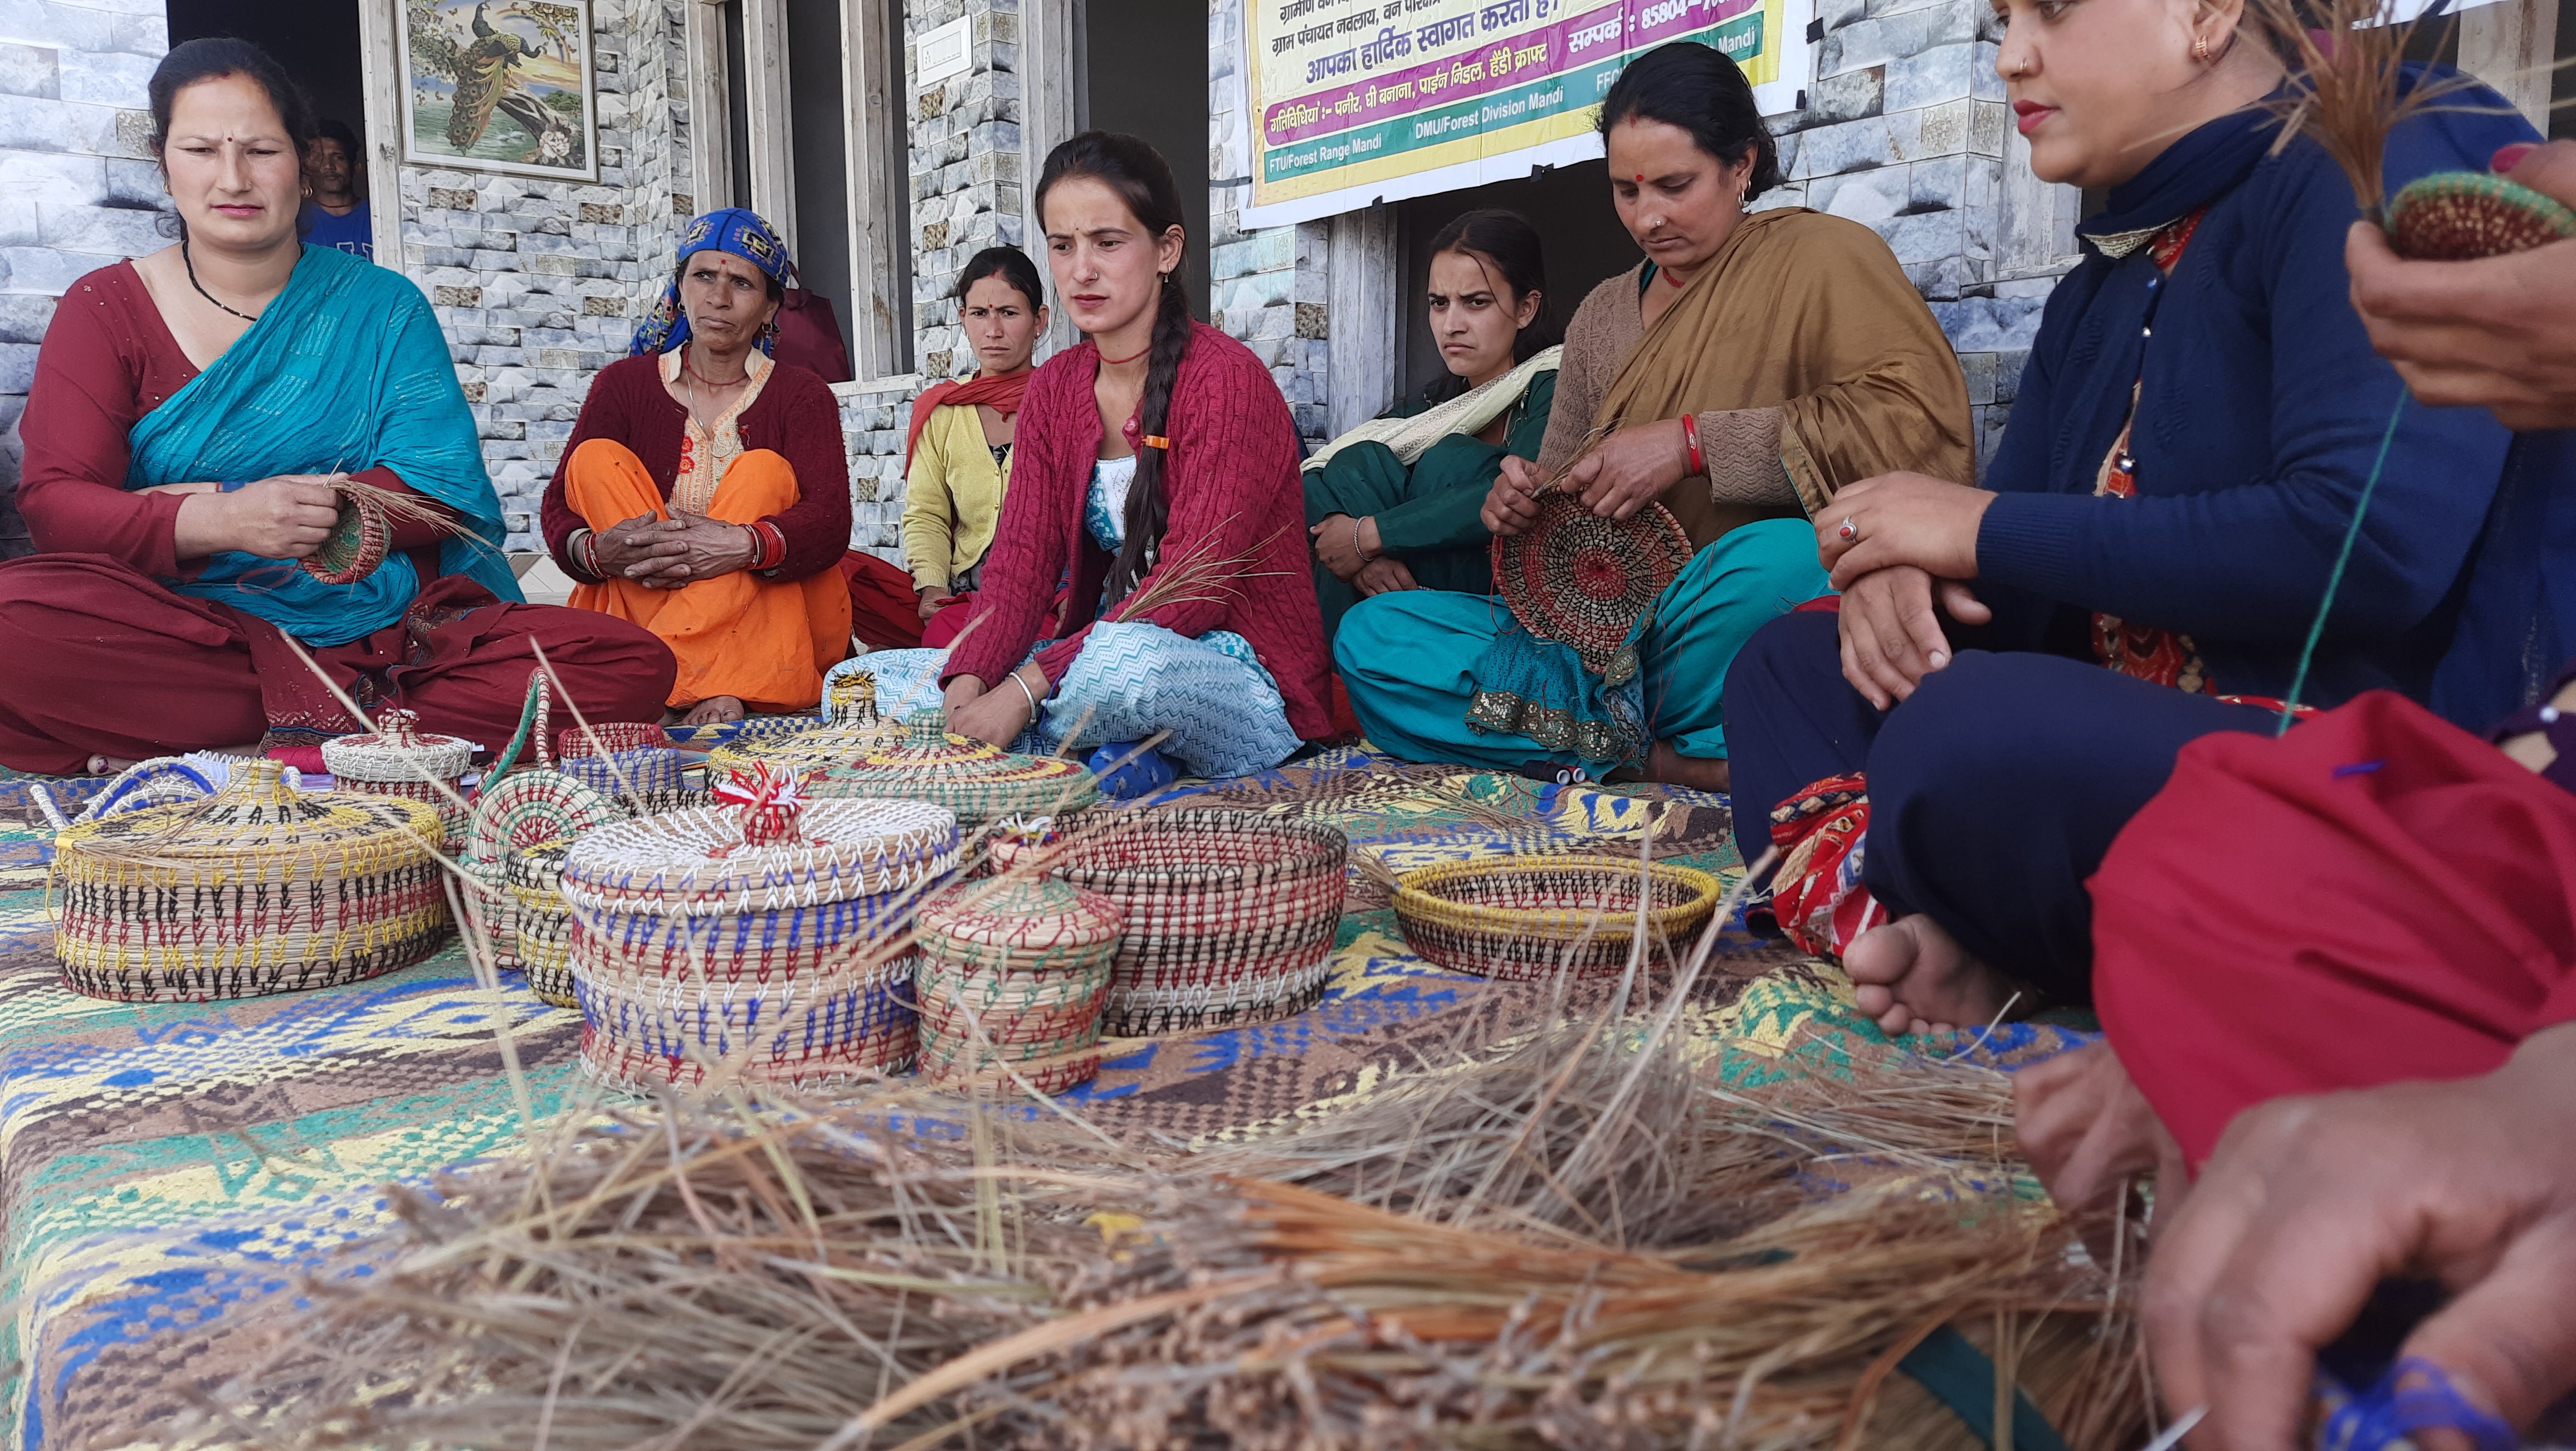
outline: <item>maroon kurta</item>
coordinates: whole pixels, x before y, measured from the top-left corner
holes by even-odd
[[[63,299],[45,338],[21,431],[26,451],[18,502],[41,553],[0,567],[0,766],[53,773],[82,772],[92,755],[127,758],[244,744],[278,731],[327,734],[360,729],[269,622],[219,603],[178,594],[156,581],[185,577],[173,540],[181,496],[124,491],[131,427],[197,375],[127,262],[84,276]],[[308,653],[365,710],[398,705],[420,712],[424,728],[499,746],[515,727],[538,641],[585,713],[595,719],[657,721],[676,666],[651,632],[597,614],[499,601],[468,578],[437,578],[434,529],[410,524],[395,534],[428,581],[403,621],[362,639]],[[388,487],[406,487],[389,469],[360,475]]]

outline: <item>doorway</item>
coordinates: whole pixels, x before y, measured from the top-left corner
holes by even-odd
[[[173,46],[200,38],[237,38],[258,45],[307,91],[319,120],[343,123],[359,142],[353,172],[363,204],[367,177],[363,58],[357,5],[351,0],[265,0],[255,7],[236,0],[165,0],[169,39]]]
[[[1637,264],[1642,255],[1618,220],[1611,201],[1605,161],[1598,159],[1549,169],[1527,177],[1397,202],[1397,241],[1402,269],[1398,294],[1401,396],[1413,397],[1446,370],[1427,326],[1424,307],[1433,241],[1443,226],[1469,210],[1491,207],[1517,211],[1538,229],[1555,317],[1562,327],[1596,284]]]
[[[1209,230],[1209,49],[1204,7],[1177,6],[1170,0],[1085,0],[1083,8],[1085,104],[1082,127],[1134,135],[1151,144],[1171,166],[1181,198],[1187,242],[1185,267],[1191,310],[1202,320],[1211,317]],[[1043,238],[1031,238],[1030,254],[1044,266]],[[1038,178],[1031,174],[1025,183],[1034,189]]]

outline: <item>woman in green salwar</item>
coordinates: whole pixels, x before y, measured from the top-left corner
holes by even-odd
[[[1490,535],[1481,518],[1482,506],[1507,457],[1535,459],[1547,429],[1555,386],[1559,332],[1547,303],[1540,239],[1528,220],[1508,210],[1482,209],[1462,214],[1434,237],[1428,287],[1428,322],[1448,372],[1420,393],[1335,440],[1304,463],[1303,480],[1316,564],[1315,581],[1328,641],[1345,613],[1364,596],[1418,589],[1490,593]]]

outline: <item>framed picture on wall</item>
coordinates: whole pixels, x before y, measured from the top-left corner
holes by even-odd
[[[404,158],[409,163],[594,182],[598,175],[591,0],[404,0],[404,24],[400,32]]]

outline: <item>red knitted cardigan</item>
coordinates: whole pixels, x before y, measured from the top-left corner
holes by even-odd
[[[1219,628],[1242,635],[1279,685],[1290,726],[1309,741],[1331,734],[1326,650],[1308,557],[1297,437],[1291,416],[1273,376],[1245,346],[1206,324],[1196,323],[1178,373],[1165,431],[1172,444],[1163,475],[1170,520],[1154,567],[1139,589],[1182,562],[1242,560],[1178,600],[1134,617],[1191,638]],[[1049,682],[1058,682],[1083,645],[1111,559],[1088,535],[1083,512],[1103,433],[1094,391],[1099,365],[1098,349],[1087,341],[1047,361],[1031,378],[1017,423],[1012,477],[994,543],[982,566],[973,626],[952,648],[943,681],[968,673],[992,684],[1018,665],[1038,638],[1069,563],[1073,580],[1063,639],[1037,656]],[[1141,444],[1132,418],[1124,427],[1131,448]]]

